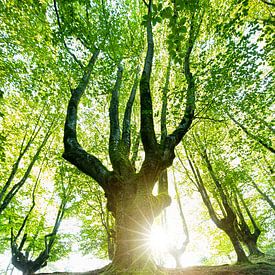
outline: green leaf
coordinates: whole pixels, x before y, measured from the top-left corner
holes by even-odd
[[[184,26],[182,27],[178,30],[182,33],[186,33],[187,32],[187,28]]]
[[[171,7],[166,7],[166,8],[162,10],[160,14],[162,18],[163,17],[165,19],[167,19],[172,17],[173,11]]]

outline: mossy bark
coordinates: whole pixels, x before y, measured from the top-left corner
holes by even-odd
[[[112,263],[104,270],[103,274],[161,274],[154,262],[151,253],[149,243],[151,229],[155,216],[163,210],[164,203],[157,201],[160,199],[152,195],[151,190],[147,190],[146,185],[142,183],[136,185],[137,187],[135,195],[130,190],[117,191],[116,195],[108,198],[110,200],[108,204],[114,216],[116,222],[115,235],[115,251]],[[123,185],[124,187],[130,185]]]

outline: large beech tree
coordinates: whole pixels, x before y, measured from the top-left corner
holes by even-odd
[[[273,6],[266,1],[232,0],[225,1],[207,0],[69,0],[54,0],[32,1],[9,0],[0,2],[1,43],[0,60],[1,73],[0,84],[0,159],[0,200],[3,204],[0,225],[0,250],[4,251],[8,244],[10,227],[21,233],[20,224],[28,219],[24,232],[13,239],[13,259],[27,261],[38,268],[37,261],[21,255],[26,232],[30,238],[33,232],[39,232],[43,235],[50,231],[39,220],[44,211],[40,211],[42,197],[47,199],[47,191],[53,183],[57,188],[60,184],[52,178],[54,168],[61,164],[57,160],[61,155],[76,167],[74,176],[66,173],[65,178],[78,190],[69,198],[67,215],[82,221],[81,242],[85,255],[97,244],[97,251],[102,252],[107,245],[99,245],[98,239],[105,237],[99,232],[94,206],[99,200],[101,209],[105,193],[109,218],[112,214],[116,223],[108,233],[112,263],[102,271],[111,274],[136,271],[142,274],[155,274],[157,268],[152,260],[146,243],[154,219],[171,201],[168,192],[168,167],[173,164],[175,147],[182,141],[201,172],[209,170],[202,155],[197,162],[196,149],[192,147],[194,140],[188,131],[192,128],[204,139],[215,142],[212,147],[205,143],[212,168],[221,186],[225,181],[225,170],[238,172],[246,178],[243,182],[232,176],[240,193],[233,197],[237,218],[233,217],[230,208],[223,207],[221,199],[217,201],[228,213],[224,218],[242,222],[241,227],[246,230],[245,221],[252,230],[252,217],[262,230],[259,242],[261,250],[266,253],[265,247],[273,247],[267,233],[271,218],[267,219],[269,206],[274,209],[271,193],[274,181],[272,126],[273,86],[272,64]],[[30,195],[38,167],[41,163],[41,157],[46,150],[51,166],[43,168],[45,179],[35,192],[36,206],[32,206]],[[40,258],[44,261],[49,255],[51,261],[63,255],[70,245],[57,242],[49,254]],[[67,109],[66,126],[47,131],[52,120],[63,123]],[[189,219],[190,237],[190,248],[194,242],[193,233],[201,229],[198,223],[194,229]],[[44,146],[51,132],[56,138],[50,150]],[[41,113],[41,132],[31,121]],[[228,166],[220,165],[214,156],[220,155]],[[188,192],[188,180],[185,176],[181,186]],[[225,242],[220,243],[220,234],[218,249],[221,257],[223,245],[230,246]],[[43,105],[49,107],[49,116],[41,110]],[[72,241],[60,231],[60,239]],[[263,207],[258,207],[259,198],[264,198]],[[158,196],[152,191],[158,182]],[[218,223],[224,226],[224,220],[217,216]],[[202,172],[202,178],[208,186],[207,177]],[[179,156],[185,151],[177,146]],[[42,244],[34,252],[43,251]],[[25,140],[21,149],[18,140]],[[224,141],[222,133],[229,134]],[[64,135],[64,152],[61,135]],[[219,124],[222,131],[216,131]],[[211,256],[219,261],[220,257]]]
[[[68,106],[64,134],[64,152],[63,157],[74,165],[80,170],[94,179],[104,189],[107,200],[108,210],[112,212],[116,222],[115,233],[115,250],[112,265],[107,268],[105,272],[114,272],[118,271],[131,272],[131,270],[138,270],[144,272],[154,272],[156,268],[150,256],[150,252],[146,244],[154,218],[166,207],[170,204],[171,200],[168,194],[164,193],[153,196],[152,191],[161,173],[172,164],[175,157],[174,150],[190,127],[194,116],[195,104],[195,90],[193,76],[190,70],[190,58],[194,44],[195,36],[194,15],[190,21],[189,39],[182,70],[187,82],[186,97],[186,104],[182,119],[177,128],[165,138],[164,142],[160,145],[157,140],[154,127],[152,102],[150,84],[154,53],[154,44],[152,26],[152,1],[144,2],[148,10],[146,23],[147,37],[147,50],[140,82],[140,133],[145,155],[140,171],[136,171],[129,158],[129,154],[131,146],[131,111],[134,98],[135,88],[131,92],[124,114],[122,132],[120,128],[119,113],[119,92],[122,80],[123,66],[118,64],[116,83],[113,87],[109,111],[110,121],[109,155],[113,170],[109,171],[98,158],[86,151],[79,143],[77,139],[77,110],[81,97],[85,91],[92,74],[93,67],[101,49],[95,49],[94,53],[89,61],[82,78],[76,88],[71,90],[71,96]]]

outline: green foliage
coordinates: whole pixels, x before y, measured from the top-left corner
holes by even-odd
[[[51,252],[50,261],[56,261],[70,252],[72,243],[78,242],[80,249],[84,254],[91,253],[102,258],[107,258],[107,233],[102,223],[106,222],[105,201],[103,192],[81,172],[61,162],[63,126],[70,89],[75,88],[89,59],[95,48],[100,48],[101,52],[86,94],[81,100],[79,114],[79,141],[86,150],[93,153],[110,168],[110,161],[106,158],[109,131],[108,112],[111,90],[114,84],[117,65],[121,62],[124,68],[119,110],[122,116],[135,76],[137,67],[142,66],[145,53],[145,27],[148,19],[143,1],[91,1],[87,0],[61,1],[23,1],[0,1],[0,44],[0,192],[3,187],[20,152],[21,143],[29,139],[38,119],[41,129],[20,164],[13,183],[8,190],[22,177],[30,160],[41,143],[51,123],[55,121],[54,134],[42,151],[25,184],[0,218],[0,253],[9,249],[10,230],[18,231],[32,204],[32,194],[39,171],[42,166],[39,183],[34,193],[36,205],[29,217],[24,230],[28,233],[27,244],[36,257],[44,248],[44,236],[51,231],[58,206],[63,196],[64,187],[73,190],[68,197],[65,219],[76,218],[81,224],[79,232],[69,234],[61,231]],[[160,120],[162,92],[169,56],[172,58],[170,81],[168,91],[168,103],[167,126],[169,132],[177,126],[182,117],[187,84],[184,74],[186,51],[193,42],[193,49],[190,60],[191,72],[194,76],[197,102],[194,125],[184,142],[195,158],[210,193],[214,208],[218,208],[217,191],[210,178],[203,163],[199,159],[193,134],[198,135],[209,153],[215,172],[230,196],[233,184],[239,187],[249,208],[263,231],[259,243],[263,251],[270,251],[272,246],[270,234],[273,222],[269,205],[253,186],[252,180],[267,194],[274,194],[274,156],[232,121],[231,116],[259,139],[274,148],[274,18],[270,8],[261,1],[236,0],[224,1],[167,1],[154,2],[152,20],[155,45],[154,68],[151,81],[155,122]],[[233,250],[228,241],[217,229],[209,228],[213,253],[205,262],[213,264],[218,256],[223,259]],[[186,193],[193,195],[194,187],[186,171],[180,167]],[[139,100],[134,104],[133,127],[135,133],[139,133]],[[195,230],[202,234],[208,229],[196,224]],[[178,151],[186,166],[188,166],[181,147]],[[197,219],[208,219],[206,211]],[[143,154],[141,149],[137,159],[142,160]],[[156,133],[160,136],[160,129],[156,127]],[[64,185],[60,175],[64,172]]]

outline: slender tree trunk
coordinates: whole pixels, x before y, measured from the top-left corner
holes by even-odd
[[[186,155],[191,169],[195,179],[196,184],[195,184],[202,197],[203,201],[207,208],[210,216],[213,221],[217,227],[224,231],[230,239],[235,251],[237,255],[237,263],[249,263],[249,260],[244,251],[238,238],[236,229],[235,225],[237,221],[236,215],[233,210],[229,203],[225,194],[223,191],[222,186],[218,179],[215,175],[205,149],[204,153],[200,152],[201,156],[205,161],[207,165],[207,168],[216,186],[219,190],[219,194],[221,198],[223,207],[224,207],[226,214],[222,219],[219,218],[213,206],[209,197],[199,170],[195,162],[191,158],[186,149],[185,148]]]
[[[267,194],[261,190],[255,182],[255,181],[252,180],[251,182],[254,187],[262,197],[263,199],[264,200],[269,204],[271,208],[275,211],[275,206],[273,202]]]
[[[239,189],[235,186],[234,191],[236,195],[234,199],[236,207],[237,214],[239,218],[240,221],[238,225],[236,225],[237,230],[242,242],[246,245],[249,251],[249,256],[261,256],[265,254],[258,249],[257,245],[257,241],[261,233],[261,231],[257,225],[244,199],[243,198],[242,194]],[[249,217],[251,222],[253,226],[254,232],[252,233],[248,225],[245,220],[240,206],[238,201],[237,196],[239,197],[246,212]]]

